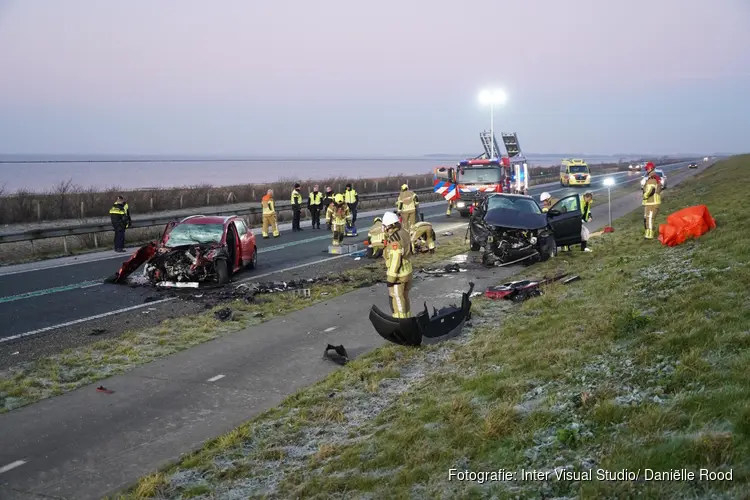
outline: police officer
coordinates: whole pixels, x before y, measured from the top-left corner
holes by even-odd
[[[324,211],[327,211],[328,207],[331,203],[333,203],[334,194],[332,188],[329,186],[327,186],[323,200],[322,207]]]
[[[312,224],[312,229],[320,229],[320,214],[322,206],[323,200],[323,194],[319,192],[319,186],[317,183],[309,194],[307,206],[311,216]]]
[[[273,190],[269,189],[266,194],[262,199],[261,203],[262,207],[262,236],[265,240],[269,238],[268,229],[272,226],[274,238],[279,237],[279,233],[275,208],[275,204],[273,196]]]
[[[411,317],[409,294],[413,275],[412,265],[409,258],[414,254],[409,232],[402,227],[398,216],[392,212],[386,212],[383,217],[383,226],[386,237],[383,250],[387,271],[387,285],[391,308],[393,317],[398,319]]]
[[[398,212],[402,217],[403,228],[408,231],[416,222],[416,215],[419,205],[418,197],[414,192],[410,191],[407,184],[403,184],[401,187],[401,192],[397,201],[397,208]]]
[[[352,188],[352,183],[347,183],[345,187],[344,199],[348,206],[352,215],[352,225],[356,225],[357,215],[358,198],[358,194],[356,190]]]
[[[131,220],[129,206],[122,196],[118,196],[109,212],[111,217],[111,221],[114,231],[114,251],[119,252],[125,252],[125,231],[130,226]]]
[[[661,193],[662,189],[660,177],[655,172],[655,166],[652,162],[648,162],[645,169],[648,174],[648,178],[644,185],[643,190],[642,203],[644,207],[644,217],[645,239],[654,239],[656,235],[655,220],[659,213],[661,202]]]
[[[299,183],[295,183],[294,188],[291,195],[291,202],[293,214],[292,228],[293,232],[302,231],[300,226],[300,222],[302,203],[303,198],[300,192],[300,187],[301,187]]]
[[[593,194],[590,192],[585,192],[583,196],[579,198],[580,202],[582,217],[581,240],[581,251],[589,252],[593,251],[587,246],[589,231],[584,224],[594,219],[591,212],[591,207],[593,203]],[[562,251],[568,251],[570,250],[569,246],[563,246]]]

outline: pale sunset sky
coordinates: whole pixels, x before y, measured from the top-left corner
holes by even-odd
[[[483,88],[503,88],[508,102],[495,110],[496,133],[516,131],[526,152],[646,153],[741,152],[750,150],[750,0],[744,0],[567,0],[412,0],[365,2],[346,0],[218,0],[0,0],[0,154],[318,154],[414,155],[474,151],[479,147],[478,132],[489,128],[490,113],[476,98]]]

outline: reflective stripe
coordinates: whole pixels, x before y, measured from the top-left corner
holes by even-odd
[[[270,215],[275,213],[275,210],[274,201],[272,198],[268,198],[264,197],[262,200],[262,206],[263,212],[262,210],[263,215]]]
[[[294,189],[292,192],[291,199],[291,203],[293,204],[297,203],[301,204],[302,202],[302,196],[299,192],[298,190]]]

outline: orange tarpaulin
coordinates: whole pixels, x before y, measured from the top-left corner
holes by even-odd
[[[704,234],[710,230],[716,228],[716,223],[705,205],[699,205],[686,208],[676,212],[668,216],[666,224],[661,224],[659,228],[659,241],[666,246],[675,246],[683,243],[690,237],[697,238]]]

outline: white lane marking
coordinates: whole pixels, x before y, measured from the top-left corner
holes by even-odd
[[[150,307],[154,305],[171,301],[177,298],[167,298],[159,300],[137,305],[108,312],[55,325],[4,338],[0,338],[0,344],[6,342],[35,335],[61,328],[71,326],[92,320],[104,318],[118,314],[135,310],[146,307]]]
[[[330,327],[325,329],[325,330],[323,331],[327,333],[332,331],[336,329],[337,327],[333,326],[335,327]]]
[[[25,464],[27,462],[24,460],[18,460],[14,462],[13,462],[2,467],[0,467],[0,474],[7,472],[20,466]]]
[[[210,382],[214,382],[219,380],[225,377],[225,375],[221,374],[218,375],[208,379],[207,381]]]

